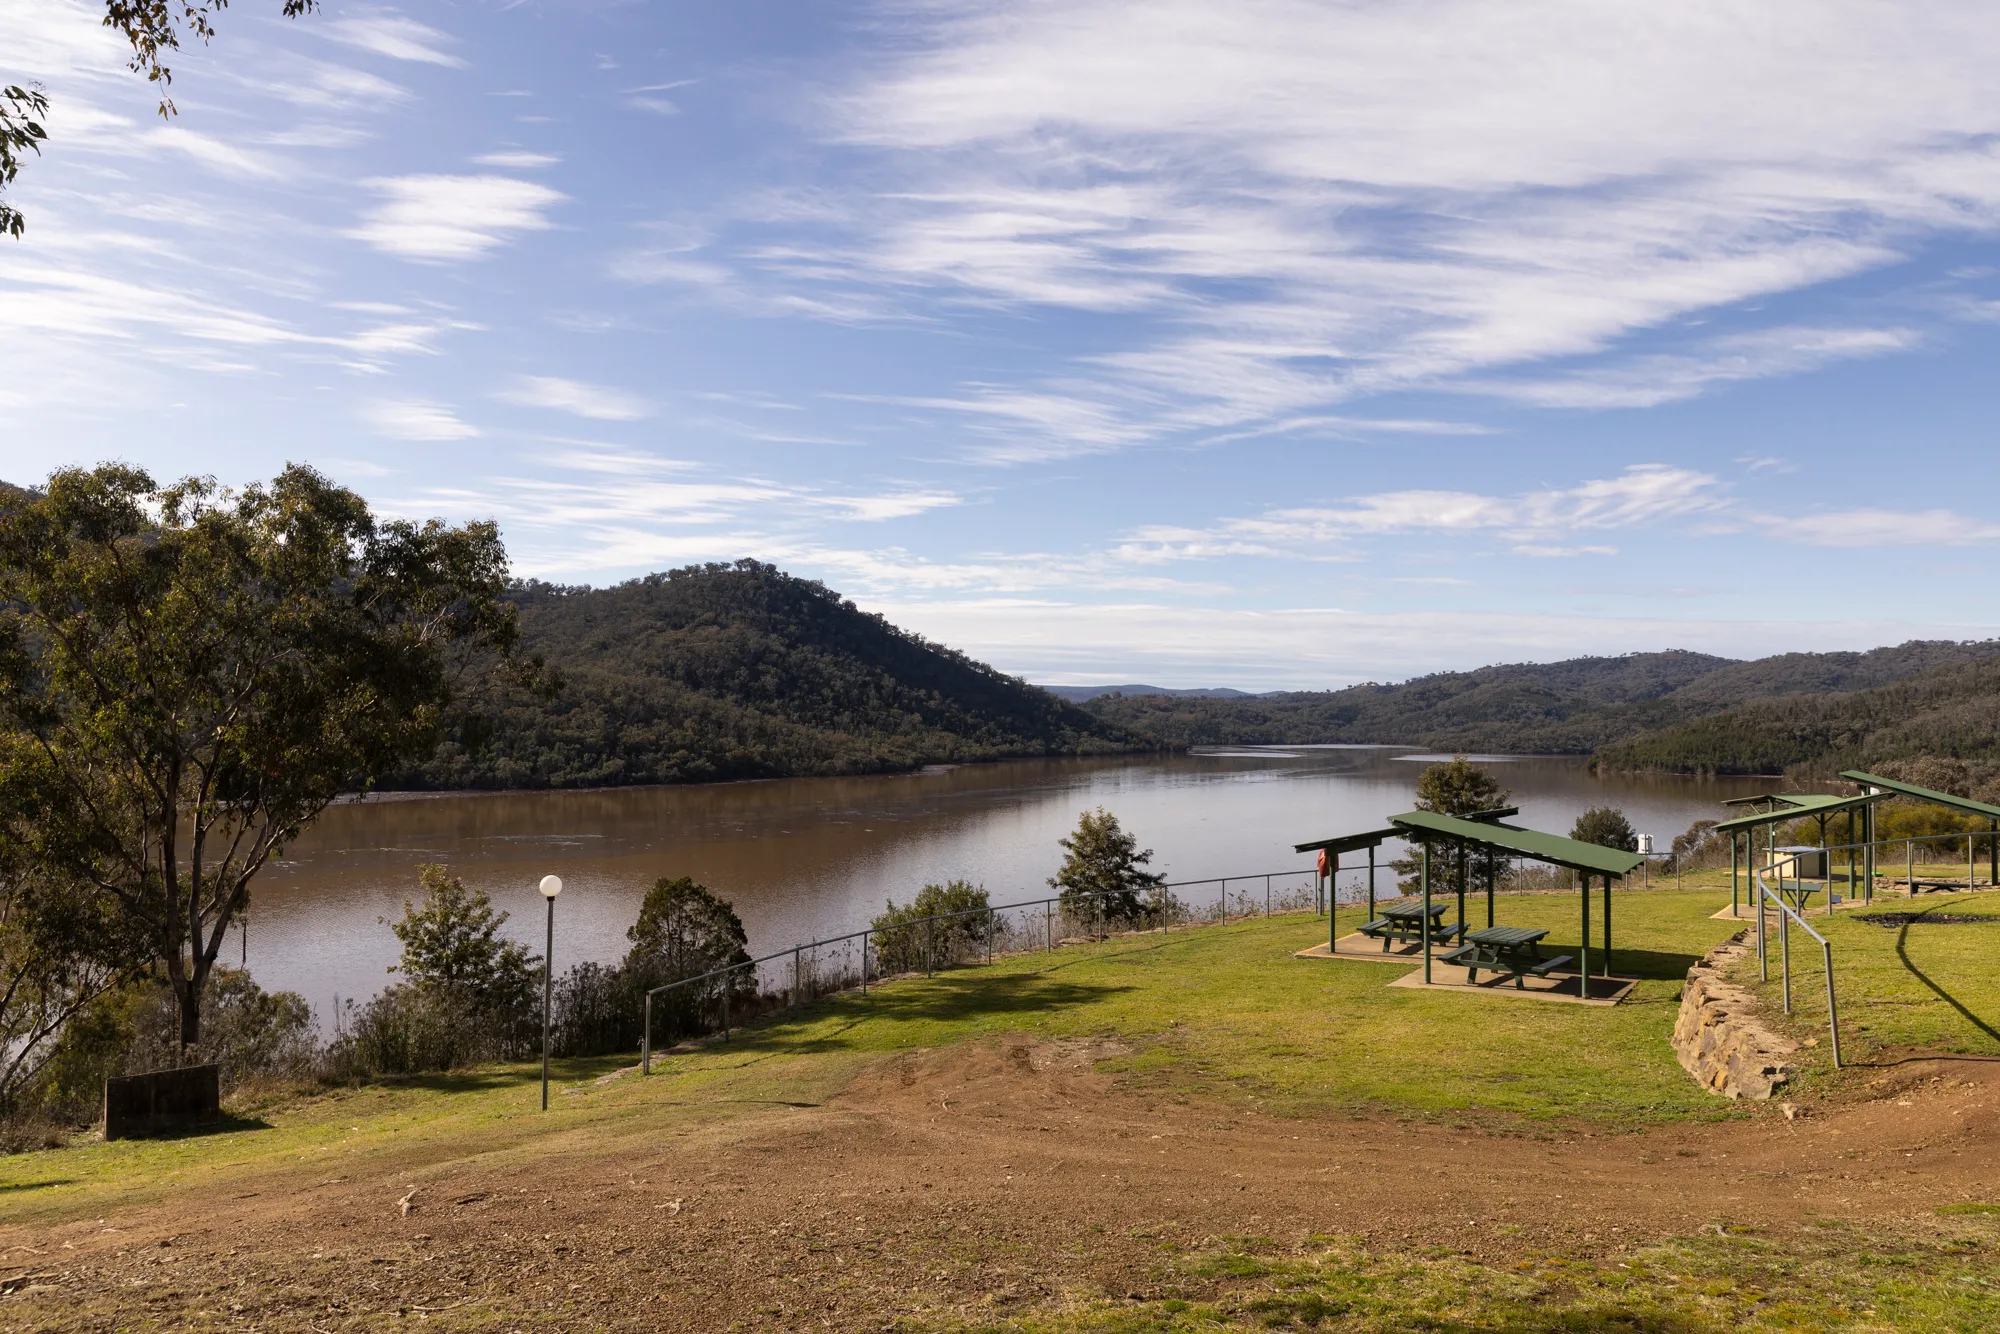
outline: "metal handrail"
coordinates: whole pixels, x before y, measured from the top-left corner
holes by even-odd
[[[1783,1007],[1788,1017],[1792,1012],[1788,922],[1794,921],[1822,945],[1833,1061],[1837,1070],[1842,1064],[1833,961],[1830,943],[1807,923],[1769,884],[1764,868],[1753,868],[1753,877],[1760,891],[1780,912],[1780,931]],[[1768,948],[1765,910],[1759,909],[1756,920],[1761,979],[1769,981]]]
[[[719,967],[698,975],[666,983],[645,991],[641,1054],[641,1074],[650,1074],[653,1001],[655,995],[763,965],[790,956],[794,961],[794,993],[797,987],[798,959],[804,951],[862,940],[861,989],[865,995],[869,973],[867,955],[868,939],[877,935],[908,930],[921,925],[926,927],[927,968],[932,924],[964,917],[983,916],[990,921],[995,914],[1040,906],[1045,908],[1045,948],[1054,949],[1052,906],[1077,898],[1108,897],[1137,891],[1083,891],[1072,894],[929,915],[884,928],[871,927],[829,938],[796,944],[763,956]],[[1275,877],[1315,875],[1311,868],[1263,873],[1253,873],[1162,883],[1156,887],[1164,893],[1159,908],[1162,932],[1171,928],[1175,888],[1212,884],[1220,886],[1216,920],[1222,920],[1226,911],[1228,882],[1261,879],[1266,882],[1266,913],[1271,912],[1270,881]],[[728,992],[725,987],[721,997],[722,1038],[729,1037]]]

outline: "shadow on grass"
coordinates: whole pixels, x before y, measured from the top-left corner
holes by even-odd
[[[2000,1042],[2000,1032],[1980,1018],[1915,964],[1906,947],[1911,923],[1906,922],[1898,930],[1896,954],[1910,974],[1994,1042]]]
[[[188,1140],[220,1135],[272,1129],[272,1124],[260,1117],[225,1113],[216,1120],[164,1127],[124,1137],[129,1140],[147,1142]]]
[[[769,1045],[795,1050],[830,1051],[860,1049],[850,1035],[865,1022],[886,1024],[945,1023],[996,1016],[1053,1011],[1097,1002],[1138,988],[1129,985],[1089,984],[1060,980],[1043,974],[961,975],[945,974],[870,991],[865,997],[850,992],[836,1002],[854,1019],[831,1033],[799,1033],[796,1027],[825,1018],[829,1002],[808,1006],[796,1016],[778,1015],[742,1031],[737,1041],[745,1048]]]
[[[0,1185],[0,1194],[17,1193],[72,1184],[75,1179],[66,1177]]]

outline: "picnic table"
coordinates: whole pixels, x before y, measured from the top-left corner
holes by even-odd
[[[1427,912],[1420,902],[1386,906],[1380,909],[1380,916],[1358,928],[1361,934],[1382,939],[1383,952],[1387,953],[1391,939],[1401,942],[1420,941],[1424,938],[1424,920]],[[1462,924],[1442,925],[1441,919],[1448,906],[1446,901],[1436,901],[1429,906],[1430,939],[1436,942],[1449,942],[1463,929]]]
[[[1540,956],[1539,943],[1548,933],[1545,929],[1495,926],[1465,933],[1465,944],[1443,957],[1443,962],[1460,964],[1468,969],[1468,982],[1476,982],[1480,969],[1514,977],[1517,988],[1524,989],[1526,975],[1542,976],[1571,961],[1569,955],[1560,955],[1545,959]]]

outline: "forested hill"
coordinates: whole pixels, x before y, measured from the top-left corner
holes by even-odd
[[[1629,764],[1744,772],[1721,750],[1701,760],[1704,733],[1689,732],[1673,755],[1607,747],[1765,701],[1866,691],[1973,664],[2000,661],[2000,642],[1914,641],[1861,653],[1789,654],[1745,662],[1682,651],[1501,666],[1421,677],[1404,683],[1228,700],[1124,696],[1101,697],[1083,705],[1089,712],[1127,727],[1186,744],[1398,743],[1453,750],[1617,755]]]
[[[1790,695],[1763,700],[1607,746],[1598,755],[1610,767],[1684,772],[1769,773],[1804,767],[1827,771],[1926,757],[1992,762],[2000,759],[2000,659],[1988,657],[1943,667],[1874,689]]]
[[[516,589],[527,654],[541,656],[563,680],[551,699],[516,691],[487,703],[488,740],[474,751],[455,736],[427,764],[384,785],[395,788],[568,787],[908,770],[926,763],[1012,756],[1111,752],[1144,745],[1122,727],[858,609],[825,586],[750,561],[681,569],[594,591],[528,583]]]

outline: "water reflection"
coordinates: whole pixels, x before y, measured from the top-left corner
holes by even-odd
[[[419,864],[441,861],[515,915],[508,928],[540,950],[538,879],[553,870],[566,884],[558,909],[557,965],[618,956],[645,888],[659,875],[692,875],[735,903],[757,952],[860,927],[890,898],[906,902],[924,882],[963,877],[988,886],[996,901],[1040,897],[1079,811],[1100,804],[1117,813],[1173,880],[1301,868],[1293,842],[1367,827],[1410,805],[1420,768],[1406,748],[1294,746],[1135,759],[1036,760],[930,769],[909,775],[587,791],[386,799],[337,807],[257,883],[248,943],[251,967],[264,986],[300,990],[321,1011],[335,995],[366,997],[387,982],[398,946],[387,926],[414,892]],[[1716,818],[1720,799],[1760,789],[1756,781],[1594,776],[1578,758],[1498,757],[1525,824],[1562,833],[1588,805],[1614,804],[1663,847],[1695,818]]]

